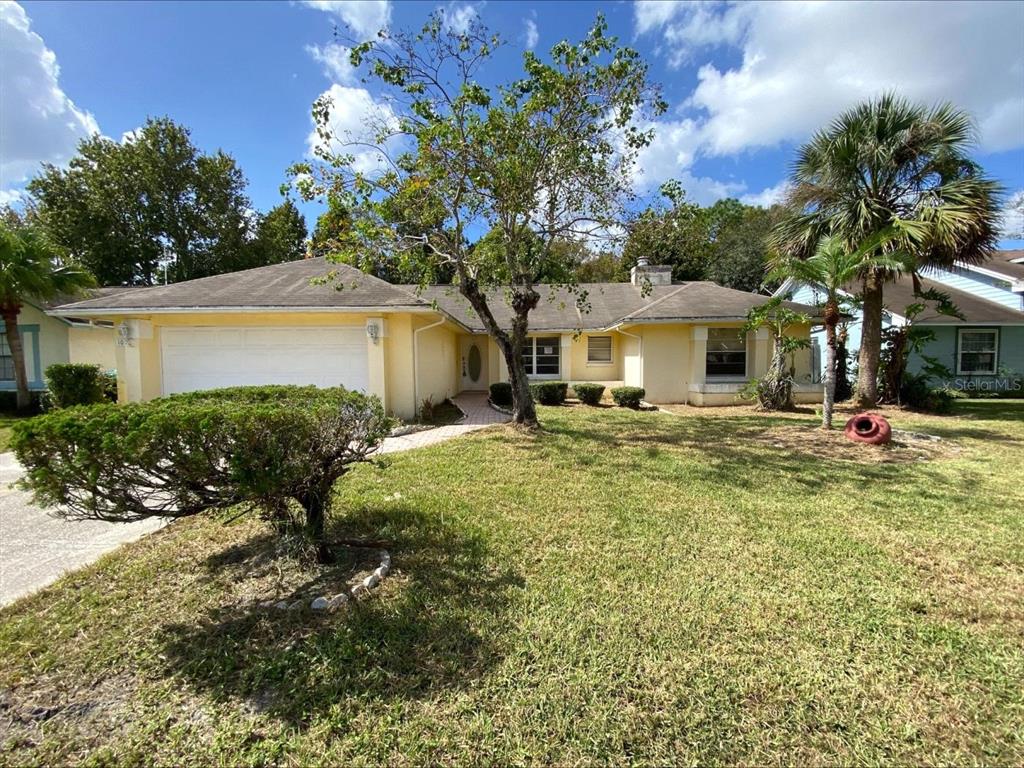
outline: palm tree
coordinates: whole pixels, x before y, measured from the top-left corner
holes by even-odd
[[[783,257],[777,259],[770,274],[773,279],[791,279],[821,288],[825,294],[823,305],[823,321],[826,333],[826,362],[822,425],[823,429],[831,429],[835,401],[838,358],[837,327],[841,319],[842,289],[866,271],[883,271],[894,274],[914,268],[906,254],[894,254],[878,253],[877,240],[872,240],[854,251],[849,251],[838,237],[826,237],[820,241],[813,255],[806,259]],[[883,239],[891,236],[885,232]]]
[[[797,212],[777,228],[775,245],[782,253],[795,258],[809,258],[823,236],[835,236],[851,251],[887,229],[895,236],[878,242],[879,252],[907,251],[918,267],[933,266],[951,267],[956,262],[980,263],[988,258],[998,239],[1001,189],[966,155],[975,140],[971,115],[948,104],[928,108],[888,94],[847,111],[800,149],[790,177],[789,205]],[[880,266],[865,266],[860,273],[863,321],[856,399],[864,406],[873,406],[877,400],[877,377],[881,345],[883,284],[895,274]]]
[[[18,327],[18,318],[23,304],[29,299],[44,301],[63,293],[71,293],[94,284],[92,276],[74,263],[59,263],[55,250],[34,226],[26,224],[13,225],[7,216],[0,223],[0,313],[3,319],[6,337],[13,361],[17,393],[16,405],[20,411],[29,407],[30,399],[23,347]]]

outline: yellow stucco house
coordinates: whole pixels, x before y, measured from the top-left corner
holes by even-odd
[[[508,379],[505,362],[467,302],[450,286],[415,287],[392,285],[346,266],[310,259],[168,285],[143,288],[63,305],[49,310],[55,318],[76,318],[113,324],[115,362],[122,401],[144,400],[177,392],[247,384],[278,383],[340,385],[377,394],[391,413],[410,419],[426,397],[438,402],[464,391],[486,390],[491,383]],[[739,334],[748,310],[769,298],[704,282],[672,283],[666,267],[637,267],[631,282],[582,285],[589,311],[578,312],[573,294],[542,289],[541,305],[531,314],[529,346],[525,354],[527,371],[533,378],[643,386],[651,403],[732,404],[744,383],[766,371],[771,350],[767,332]],[[797,399],[807,402],[819,400],[822,386],[812,381],[811,352],[806,350],[796,356]],[[499,293],[490,300],[500,323],[508,314]],[[333,283],[310,282],[333,271]],[[813,315],[814,308],[792,305]]]

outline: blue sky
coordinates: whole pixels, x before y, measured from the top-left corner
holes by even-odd
[[[347,25],[356,37],[384,22],[394,27],[417,26],[438,7],[455,27],[476,15],[509,43],[487,74],[497,80],[516,76],[522,50],[531,45],[541,53],[562,37],[579,38],[602,9],[614,34],[642,51],[672,108],[654,126],[658,138],[640,161],[639,186],[650,188],[669,178],[680,178],[691,197],[705,204],[726,195],[764,204],[778,198],[795,148],[838,111],[888,88],[927,102],[948,99],[972,111],[978,121],[980,142],[975,157],[1014,194],[1024,187],[1024,3],[797,3],[541,2],[312,2],[147,3],[33,2],[0,4],[1,199],[10,201],[41,161],[67,162],[79,137],[96,130],[118,139],[150,116],[167,115],[192,128],[194,141],[205,150],[221,148],[235,156],[249,180],[249,196],[260,211],[278,204],[286,167],[307,154],[312,100],[329,89],[335,96],[342,125],[359,125],[361,112],[380,97],[352,76],[332,35],[335,24]],[[306,207],[309,226],[316,208]]]

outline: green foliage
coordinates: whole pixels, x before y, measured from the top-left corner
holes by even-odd
[[[780,298],[775,298],[749,311],[747,321],[743,327],[744,333],[767,327],[772,339],[773,352],[768,371],[761,378],[753,380],[745,395],[752,394],[760,409],[766,411],[792,410],[794,406],[793,393],[795,367],[793,357],[796,351],[810,346],[810,339],[793,336],[788,332],[792,326],[806,326],[811,321],[807,316],[785,307]]]
[[[936,314],[964,320],[964,316],[952,301],[949,295],[935,289],[921,290],[915,277],[915,301],[901,311],[906,323],[900,326],[890,326],[882,332],[882,346],[879,369],[879,402],[899,404],[904,402],[904,393],[912,376],[907,372],[907,365],[912,354],[920,357],[924,364],[921,373],[926,381],[934,379],[950,379],[952,372],[935,358],[923,354],[924,349],[937,337],[930,326],[919,326],[915,323],[922,313],[929,309]],[[918,385],[913,385],[915,393],[921,389]]]
[[[629,274],[620,256],[610,251],[602,251],[595,254],[590,252],[580,261],[576,268],[576,280],[580,283],[592,283],[625,282],[629,281]]]
[[[502,407],[510,407],[513,401],[511,384],[507,382],[497,382],[491,384],[489,388],[491,402],[495,405]]]
[[[604,384],[592,383],[578,383],[573,385],[573,389],[576,395],[581,402],[588,405],[595,405],[599,404],[603,396],[605,389]]]
[[[951,412],[955,402],[959,397],[959,393],[944,387],[936,387],[932,385],[930,376],[925,373],[908,374],[903,377],[902,384],[899,395],[899,401],[912,409],[930,413],[947,414]]]
[[[672,265],[674,281],[709,280],[734,289],[756,292],[765,287],[770,235],[773,227],[783,216],[781,207],[764,208],[745,205],[734,199],[721,200],[707,208],[686,200],[684,192],[678,182],[668,182],[661,190],[667,205],[650,207],[641,213],[631,225],[622,260],[624,273],[641,258],[646,258],[651,264]]]
[[[255,238],[248,248],[251,254],[249,266],[254,267],[303,259],[306,254],[306,242],[307,232],[305,220],[292,199],[288,199],[258,218]]]
[[[178,518],[241,505],[260,511],[283,533],[303,530],[324,557],[323,520],[330,509],[333,484],[356,463],[367,460],[393,426],[377,398],[341,389],[317,389],[313,387],[268,386],[183,394],[142,403],[98,405],[61,409],[15,426],[13,448],[27,471],[24,483],[41,506],[55,507],[68,518],[128,521],[151,517]],[[295,520],[293,507],[296,503],[306,512],[304,527]]]
[[[563,405],[567,397],[568,387],[568,383],[557,381],[540,381],[529,383],[530,392],[533,398],[542,405],[556,406]]]
[[[634,409],[638,409],[646,394],[644,389],[640,387],[630,386],[611,388],[611,395],[615,403],[619,406]]]
[[[128,141],[120,142],[98,135],[83,140],[67,168],[47,165],[27,186],[37,205],[38,218],[52,240],[91,271],[103,285],[149,285],[162,281],[163,267],[168,257],[167,278],[176,281],[231,271],[253,265],[251,205],[245,193],[246,179],[232,157],[220,151],[204,155],[193,145],[188,129],[167,118],[149,119]]]
[[[835,236],[851,251],[873,240],[877,253],[906,254],[916,267],[933,266],[952,268],[956,262],[979,263],[998,243],[1001,218],[1001,189],[969,155],[976,136],[971,115],[947,103],[928,108],[889,93],[858,105],[840,115],[799,150],[790,181],[791,187],[787,202],[793,211],[776,230],[773,243],[782,253],[801,259],[813,253],[822,237]],[[863,328],[859,364],[858,398],[868,405],[877,400],[877,375],[882,342],[883,283],[897,274],[890,269],[867,267],[860,276],[863,287]]]
[[[45,373],[50,399],[50,405],[54,408],[65,408],[81,405],[89,405],[104,402],[109,399],[107,393],[108,379],[98,365],[61,363],[48,366]]]

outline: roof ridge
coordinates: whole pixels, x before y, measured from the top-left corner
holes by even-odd
[[[691,287],[696,281],[689,281],[679,286],[676,290],[672,291],[657,299],[622,317],[618,322],[621,322],[627,319],[638,315],[649,310],[668,299],[678,294],[687,288]]]

